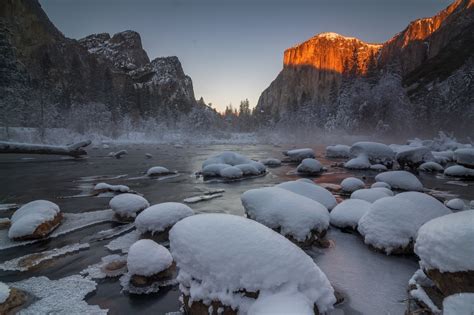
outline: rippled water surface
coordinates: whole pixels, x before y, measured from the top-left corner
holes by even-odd
[[[90,149],[88,158],[77,160],[63,157],[6,155],[0,157],[0,203],[14,203],[21,204],[37,199],[48,199],[58,204],[64,213],[78,213],[107,209],[110,198],[80,196],[90,192],[92,185],[102,181],[111,184],[123,184],[140,193],[152,204],[170,201],[178,201],[216,189],[225,189],[222,197],[189,205],[198,213],[215,212],[245,215],[240,200],[240,194],[249,189],[277,184],[283,181],[300,178],[294,174],[295,165],[286,165],[276,168],[270,168],[266,176],[232,182],[210,181],[205,182],[194,175],[207,157],[225,150],[237,151],[255,160],[272,157],[282,158],[281,152],[289,147],[282,148],[269,145],[232,145],[188,146],[180,149],[170,145],[131,145],[106,149]],[[393,257],[374,252],[367,248],[360,237],[354,234],[348,234],[332,228],[327,235],[334,245],[327,249],[313,249],[308,252],[328,277],[335,288],[344,294],[346,301],[335,310],[333,314],[403,314],[405,309],[406,288],[409,279],[418,267],[417,261],[412,257]],[[76,274],[93,264],[98,263],[102,257],[112,253],[105,247],[112,239],[101,240],[96,233],[118,227],[118,223],[105,222],[55,238],[27,245],[0,251],[0,263],[22,256],[61,247],[75,243],[90,243],[90,248],[45,262],[25,272],[13,271],[0,271],[0,281],[11,282],[42,275],[54,280]],[[145,314],[162,314],[179,310],[179,293],[177,287],[166,288],[155,294],[142,296],[135,296],[122,293],[118,279],[97,280],[98,290],[87,298],[87,302],[110,310],[110,314],[128,314],[134,312]],[[425,187],[436,190],[447,196],[458,196],[467,200],[474,199],[473,182],[459,182],[444,178],[440,175],[420,174],[420,178]],[[323,175],[313,178],[319,183],[339,183],[343,178],[353,175],[360,177],[365,176],[368,183],[372,182],[376,172],[368,171],[351,171],[330,166],[337,160],[327,160],[323,155],[323,148],[315,147],[319,160],[329,169]],[[143,177],[143,173],[151,166],[163,166],[179,172],[178,176],[158,180]],[[120,159],[107,158],[108,152],[126,148],[129,154]],[[0,209],[0,218],[10,216],[12,211]],[[151,153],[154,158],[146,159],[145,153]],[[95,178],[106,175],[105,179]]]

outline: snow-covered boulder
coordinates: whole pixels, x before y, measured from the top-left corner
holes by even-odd
[[[444,170],[443,166],[442,166],[436,162],[424,162],[426,163],[422,163],[418,168],[419,171],[430,172],[443,172]]]
[[[388,197],[377,200],[371,205],[370,209],[360,220],[358,226],[358,230],[364,238],[365,243],[388,254],[404,254],[413,252],[413,245],[418,233],[418,229],[425,223],[432,219],[451,213],[440,201],[426,194],[417,192],[404,192],[392,197]]]
[[[263,315],[267,314],[282,315],[294,314],[301,315],[314,315],[314,305],[302,294],[293,290],[291,291],[266,295],[258,298],[256,302],[252,304],[247,313],[247,315]]]
[[[474,314],[474,293],[457,293],[446,297],[443,301],[443,315],[470,315]]]
[[[119,219],[124,220],[132,220],[136,217],[137,213],[150,206],[148,202],[145,198],[135,194],[125,193],[114,197],[110,200],[109,205]]]
[[[266,172],[266,167],[262,163],[254,161],[238,153],[229,151],[224,152],[213,156],[203,162],[202,167],[202,176],[209,177],[219,176],[228,179],[237,179],[246,176],[251,176],[263,174]]]
[[[353,177],[349,177],[342,180],[341,184],[340,184],[343,191],[349,193],[351,193],[359,189],[361,189],[365,187],[365,183],[361,180],[357,178]]]
[[[166,168],[161,166],[154,166],[156,167],[152,167],[147,170],[146,175],[150,177],[164,176],[172,174],[175,174],[175,172],[173,172]]]
[[[95,194],[99,194],[107,192],[120,193],[125,193],[130,191],[130,187],[123,185],[112,185],[105,183],[102,182],[95,185],[93,189]]]
[[[415,147],[404,150],[396,154],[396,159],[402,169],[403,168],[408,167],[408,168],[415,169],[419,167],[422,163],[434,161],[435,159],[429,148],[421,146],[423,147]]]
[[[446,164],[446,163],[454,161],[454,151],[450,150],[446,151],[432,151],[432,153],[435,159],[435,163],[436,162],[440,164]]]
[[[232,166],[234,166],[240,164],[247,164],[252,162],[253,161],[243,155],[235,152],[229,151],[225,151],[221,153],[213,156],[212,156],[204,161],[202,165],[202,169],[208,165],[213,164],[226,164]]]
[[[201,172],[203,176],[208,177],[220,176],[220,172],[225,168],[232,166],[228,164],[217,163],[215,164],[209,164],[204,167],[203,166],[202,172]]]
[[[393,189],[405,190],[410,191],[423,191],[423,185],[416,176],[409,172],[405,171],[389,171],[378,174],[375,179],[378,183],[379,181],[388,183],[391,187]]]
[[[356,157],[344,163],[344,167],[350,169],[369,169],[371,166],[370,162],[366,154],[365,153],[361,153]]]
[[[235,166],[229,166],[225,168],[223,168],[220,172],[220,176],[227,179],[237,179],[243,177],[244,174],[242,170],[239,168]]]
[[[258,175],[261,173],[253,164],[238,164],[240,165],[236,165],[235,167],[241,170],[243,174],[243,176],[247,176]]]
[[[470,178],[474,178],[474,169],[468,168],[461,165],[454,165],[449,167],[448,167],[444,170],[444,174],[448,176],[455,177]]]
[[[330,213],[330,222],[331,224],[340,228],[345,228],[356,229],[359,221],[362,216],[370,209],[371,203],[364,200],[356,199],[349,199],[345,200],[336,206]]]
[[[455,151],[454,152],[454,159],[457,164],[470,168],[474,168],[474,148],[462,148]]]
[[[186,217],[194,214],[193,210],[189,207],[187,205],[175,202],[165,202],[148,207],[137,216],[135,220],[135,225],[137,229],[142,235],[148,233],[153,235],[156,233],[166,232],[178,221]]]
[[[326,156],[330,158],[349,158],[351,155],[350,150],[350,146],[346,145],[336,144],[338,145],[334,145],[328,146],[326,148]]]
[[[388,169],[385,165],[381,164],[374,164],[369,166],[370,170],[373,170],[379,172],[383,172],[388,170]]]
[[[446,296],[456,293],[467,292],[474,292],[474,246],[472,246],[474,238],[474,210],[465,210],[436,218],[423,225],[419,230],[415,245],[415,253],[420,257],[420,265],[431,280],[435,283],[437,288]]]
[[[6,284],[0,281],[0,314],[14,314],[13,310],[26,302],[27,298],[26,294],[19,290],[15,288],[11,288]]]
[[[329,212],[321,203],[279,187],[268,187],[249,190],[242,194],[241,200],[248,217],[270,228],[278,231],[291,240],[303,246],[309,245],[317,241],[324,236],[329,226]]]
[[[10,220],[12,222],[8,232],[8,236],[10,239],[17,240],[36,239],[45,237],[57,227],[61,222],[63,217],[61,212],[59,206],[52,202],[45,200],[35,200],[24,205],[14,212]]]
[[[320,313],[328,312],[336,301],[334,291],[326,277],[310,257],[299,248],[277,233],[259,223],[242,217],[226,214],[202,214],[183,219],[170,230],[170,250],[179,270],[178,280],[183,294],[185,311],[192,314],[195,309],[207,311],[211,304],[214,310],[219,308],[226,314],[248,314],[251,306],[266,297],[291,290],[296,294],[302,295],[311,306],[315,305]],[[292,307],[290,313],[304,306],[297,304]],[[269,305],[263,301],[264,307]]]
[[[387,183],[383,182],[376,182],[371,185],[371,188],[385,188],[391,190],[391,186]]]
[[[455,210],[459,211],[464,209],[465,207],[464,201],[463,200],[458,198],[455,198],[450,200],[445,203],[447,207],[453,210]]]
[[[383,187],[375,187],[377,188],[364,189],[360,189],[355,191],[351,194],[350,199],[357,199],[366,201],[372,203],[379,199],[393,196],[394,194],[391,190]]]
[[[268,159],[263,159],[258,162],[262,163],[264,165],[271,167],[276,167],[281,165],[281,160],[274,158],[266,158]]]
[[[143,287],[150,286],[153,282],[167,280],[171,279],[173,270],[173,259],[169,251],[164,247],[149,239],[142,239],[132,244],[128,252],[127,261],[127,266],[130,276],[130,283],[135,287]]]
[[[282,153],[286,156],[287,156],[290,161],[296,162],[300,162],[306,158],[310,158],[314,159],[315,158],[315,154],[313,150],[309,148],[304,148],[300,149],[297,149],[289,150]]]
[[[296,170],[299,173],[311,175],[319,174],[323,171],[323,167],[322,165],[319,161],[312,158],[305,158],[305,159],[301,161]]]
[[[288,190],[292,192],[303,196],[311,199],[320,203],[329,210],[333,209],[337,205],[337,201],[331,192],[324,188],[307,179],[298,179],[300,180],[284,182],[275,186],[276,187]]]
[[[365,154],[372,165],[373,164],[382,164],[390,168],[392,167],[395,156],[395,152],[388,146],[384,144],[380,143],[372,142],[357,142],[351,146],[350,152],[352,156],[358,156],[361,154]]]

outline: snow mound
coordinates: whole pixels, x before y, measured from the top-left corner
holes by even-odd
[[[235,168],[241,169],[243,176],[247,176],[258,175],[260,174],[260,172],[254,165],[250,164],[240,164],[235,166]]]
[[[147,176],[159,176],[168,175],[172,173],[169,169],[166,168],[161,166],[156,166],[148,169],[146,173]]]
[[[357,178],[353,177],[350,177],[343,179],[340,185],[341,185],[343,191],[348,192],[353,192],[359,189],[361,189],[365,187],[365,183],[361,180]]]
[[[466,210],[436,218],[423,225],[419,230],[415,245],[415,252],[420,258],[420,266],[426,269],[437,269],[442,272],[453,272],[474,270],[474,246],[470,246],[474,237],[474,210]]]
[[[384,144],[380,143],[372,142],[357,142],[351,146],[350,152],[352,156],[358,156],[361,154],[365,154],[370,162],[373,164],[382,164],[386,166],[391,167],[395,156],[395,152],[388,146]]]
[[[165,203],[158,204],[147,208],[136,217],[135,224],[138,231],[142,234],[149,232],[152,234],[162,232],[173,226],[178,221],[186,217],[194,214],[193,210],[186,205],[175,202],[167,202]]]
[[[263,159],[258,162],[262,163],[264,165],[273,167],[280,166],[281,164],[281,160],[274,158],[266,158],[268,159]]]
[[[414,147],[401,151],[396,154],[396,159],[402,169],[406,166],[413,168],[413,167],[417,167],[422,164],[426,162],[434,161],[435,159],[429,148],[421,146],[423,147]]]
[[[216,163],[218,164],[209,164],[202,168],[202,175],[205,176],[213,177],[214,176],[220,176],[221,171],[225,168],[230,167],[230,165],[228,164]]]
[[[284,182],[277,185],[275,187],[281,188],[292,192],[311,199],[320,203],[329,210],[333,209],[337,204],[335,197],[331,193],[331,192],[324,188],[307,179],[300,179],[300,180]]]
[[[469,168],[474,168],[474,148],[462,148],[455,151],[454,152],[454,159],[458,165],[459,164],[465,166]]]
[[[393,196],[394,194],[391,190],[383,187],[375,187],[377,188],[364,189],[360,189],[353,192],[350,197],[352,199],[357,199],[366,201],[372,203],[379,199]]]
[[[272,294],[259,297],[256,302],[252,304],[247,313],[247,315],[259,315],[274,314],[287,315],[291,314],[296,315],[314,315],[314,307],[312,302],[304,295],[298,292],[282,292],[280,293]]]
[[[220,172],[220,176],[227,179],[236,179],[240,178],[244,175],[242,170],[240,168],[233,166],[229,166],[225,168],[223,168]]]
[[[323,167],[321,163],[319,161],[312,158],[304,158],[301,163],[298,165],[297,170],[298,173],[311,174],[318,174],[322,172],[323,171]]]
[[[379,181],[388,183],[392,189],[397,189],[411,191],[423,191],[423,186],[416,176],[409,172],[405,171],[389,171],[376,175],[375,179],[378,183]]]
[[[283,152],[284,155],[288,157],[291,161],[298,162],[299,162],[307,158],[315,158],[315,154],[313,150],[309,148],[304,148],[300,149],[296,149],[290,150]]]
[[[125,193],[126,194],[121,194],[114,197],[110,200],[109,205],[115,213],[121,217],[128,218],[135,218],[137,213],[145,208],[149,207],[148,201],[144,198],[140,196],[135,194]]]
[[[233,166],[241,164],[248,164],[252,162],[250,159],[238,153],[229,151],[226,151],[219,154],[213,156],[204,161],[202,165],[202,169],[208,165],[215,164],[226,164],[232,166]]]
[[[311,238],[313,231],[322,232],[328,229],[329,223],[329,215],[328,211],[323,205],[316,201],[282,188],[276,187],[266,187],[247,191],[241,195],[242,203],[249,217],[264,225],[273,229],[280,229],[280,233],[286,236],[290,236],[301,242]]]
[[[190,297],[191,301],[203,301],[208,304],[213,300],[218,300],[245,314],[250,306],[256,301],[240,292],[259,292],[259,297],[278,293],[285,289],[293,289],[306,297],[311,304],[316,304],[321,313],[331,310],[335,300],[334,291],[327,278],[310,257],[295,245],[277,233],[254,221],[242,217],[225,214],[202,214],[183,219],[170,230],[170,249],[179,269],[178,279],[181,291]]]
[[[446,151],[432,151],[432,153],[434,157],[436,162],[440,164],[446,164],[446,163],[454,161],[454,153],[452,150],[448,150]]]
[[[159,273],[170,267],[173,261],[173,259],[169,251],[164,247],[149,239],[143,239],[136,242],[130,247],[127,258],[127,266],[129,271],[132,275],[151,276]]]
[[[369,211],[360,219],[358,226],[358,230],[364,238],[365,243],[382,250],[389,254],[393,252],[397,254],[399,250],[411,252],[411,246],[416,238],[420,226],[432,219],[452,212],[436,199],[426,194],[417,192],[405,192],[392,197],[383,198],[374,202],[371,206]]]
[[[459,294],[454,294],[447,297],[443,300],[443,315],[470,315],[474,314],[474,293],[457,293]]]
[[[130,191],[130,189],[128,186],[122,185],[112,185],[105,183],[102,182],[95,185],[94,188],[95,191],[110,191],[114,192],[125,193]]]
[[[419,171],[432,172],[442,172],[444,169],[441,165],[436,162],[424,162],[426,163],[422,163],[418,168]]]
[[[376,182],[371,185],[371,188],[385,188],[391,190],[391,186],[387,183],[383,182]]]
[[[335,226],[342,228],[350,228],[354,229],[356,228],[361,217],[370,209],[371,203],[364,200],[356,199],[349,199],[345,200],[336,206],[330,213],[330,223]]]
[[[459,165],[454,165],[445,169],[444,172],[445,175],[453,177],[457,177],[474,178],[474,169],[463,167],[465,166]]]
[[[333,145],[329,146],[326,147],[326,157],[333,158],[348,158],[351,156],[350,151],[350,146],[338,144],[337,145]]]
[[[463,200],[458,198],[454,198],[446,202],[446,206],[451,209],[453,210],[457,210],[459,211],[464,209],[465,207],[464,201]]]
[[[370,162],[366,154],[362,153],[356,157],[344,163],[344,167],[350,169],[369,169],[371,166]]]
[[[237,179],[244,176],[265,174],[266,168],[262,163],[254,161],[238,153],[227,151],[213,156],[204,161],[202,165],[202,172],[203,176],[220,176],[227,179]]]
[[[2,282],[0,282],[0,304],[4,303],[8,298],[10,294],[10,289],[7,285]]]
[[[372,164],[374,165],[370,165],[370,169],[376,171],[380,172],[387,171],[388,169],[385,165],[381,164]]]
[[[24,237],[33,234],[40,225],[46,222],[53,220],[60,212],[59,206],[52,202],[45,200],[35,200],[24,205],[14,212],[11,218],[11,225],[7,235],[12,239]]]

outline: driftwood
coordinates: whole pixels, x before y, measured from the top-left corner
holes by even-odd
[[[79,142],[74,144],[63,146],[36,144],[22,143],[8,142],[0,141],[0,153],[32,154],[62,155],[66,155],[76,157],[84,155],[87,155],[87,153],[83,148],[91,144],[90,139],[85,141]]]

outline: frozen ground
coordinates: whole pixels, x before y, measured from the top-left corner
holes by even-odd
[[[65,215],[65,222],[54,232],[68,231],[46,241],[34,242],[15,247],[0,245],[0,264],[31,254],[51,251],[56,248],[69,249],[68,245],[89,243],[89,247],[45,260],[27,271],[0,271],[0,281],[11,283],[45,275],[52,281],[79,274],[89,266],[99,263],[102,257],[127,251],[129,246],[139,238],[139,234],[128,225],[119,225],[113,220],[112,211],[107,209],[110,198],[99,198],[83,193],[85,183],[90,184],[90,190],[95,183],[104,182],[113,185],[124,185],[141,194],[152,204],[167,202],[181,202],[187,198],[206,195],[210,191],[222,191],[222,197],[189,204],[195,213],[223,212],[238,215],[245,214],[239,197],[245,191],[302,178],[293,172],[297,165],[285,164],[279,167],[267,169],[268,173],[263,176],[232,182],[218,181],[204,181],[195,175],[207,158],[224,151],[237,151],[252,159],[283,158],[282,151],[297,148],[311,147],[316,153],[316,157],[328,170],[319,176],[313,178],[319,183],[339,184],[344,178],[351,176],[362,178],[369,188],[378,172],[369,170],[360,171],[331,166],[336,161],[325,158],[325,145],[312,146],[307,144],[282,145],[214,145],[188,144],[181,148],[170,144],[129,144],[110,142],[107,149],[98,144],[96,149],[89,149],[89,157],[79,160],[54,156],[39,156],[9,155],[0,156],[0,204],[24,204],[35,199],[46,199],[58,204]],[[327,237],[333,243],[331,248],[318,250],[313,249],[310,253],[337,290],[345,295],[346,300],[333,314],[404,314],[407,282],[418,267],[417,262],[409,258],[391,257],[369,250],[359,236],[343,233],[331,227]],[[87,295],[86,302],[109,310],[111,314],[128,314],[132,313],[151,314],[179,311],[179,292],[176,286],[170,286],[151,296],[138,297],[121,293],[122,288],[117,278],[98,280],[95,291]],[[474,183],[446,177],[442,174],[422,172],[418,176],[426,189],[436,189],[435,194],[449,198],[474,199]],[[164,165],[179,172],[180,176],[161,179],[149,178],[143,175],[147,169],[157,165]],[[129,153],[120,159],[107,157],[108,152],[126,149]],[[10,217],[13,210],[0,210],[0,218]],[[84,197],[66,198],[82,193]],[[149,153],[154,157],[146,158],[145,153]],[[7,236],[4,230],[0,230],[0,234]]]

